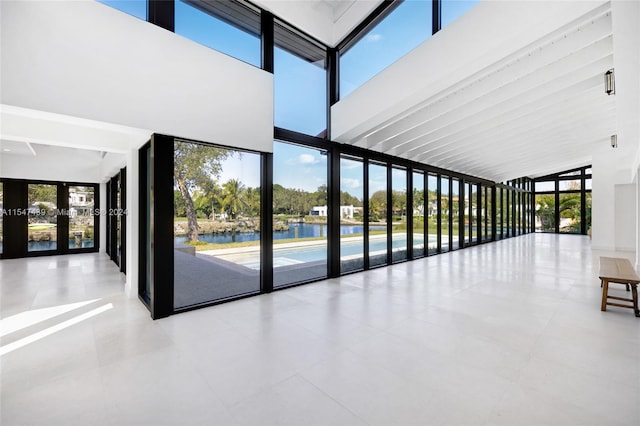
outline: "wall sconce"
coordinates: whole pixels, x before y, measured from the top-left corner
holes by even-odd
[[[612,148],[616,148],[618,147],[617,138],[617,134],[613,134],[615,135],[611,135],[611,146]]]
[[[614,69],[612,68],[604,73],[604,78],[605,92],[609,95],[615,94],[615,80]]]

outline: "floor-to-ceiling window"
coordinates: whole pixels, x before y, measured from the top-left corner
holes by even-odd
[[[369,266],[372,267],[387,264],[387,218],[388,214],[387,193],[387,169],[386,164],[382,164],[370,162],[368,168],[368,188],[369,198],[368,202],[369,230],[368,249],[369,247]]]
[[[450,181],[448,177],[443,175],[441,178],[441,187],[440,208],[441,216],[440,233],[441,251],[446,252],[450,250],[450,218],[451,220],[450,211],[450,193],[449,189]]]
[[[32,256],[54,255],[97,251],[99,247],[97,240],[100,216],[106,216],[107,212],[101,210],[96,197],[98,193],[98,184],[52,181],[44,181],[13,179],[4,179],[0,184],[0,254],[5,258],[16,258]]]
[[[27,248],[28,252],[41,251],[54,251],[57,247],[58,212],[57,199],[57,185],[49,184],[28,184],[28,244]]]
[[[341,273],[345,273],[364,269],[364,236],[363,209],[364,167],[362,159],[351,157],[341,157],[340,162],[340,255]],[[369,203],[367,199],[367,209]]]
[[[429,172],[427,182],[427,212],[428,218],[427,222],[428,232],[428,254],[434,254],[438,251],[439,241],[439,236],[440,209],[439,202],[440,196],[438,184],[439,180],[437,175]]]
[[[459,228],[460,220],[460,180],[453,178],[452,181],[451,202],[452,232],[452,248],[455,250],[460,248]]]
[[[92,186],[78,186],[74,185],[69,187],[68,192],[69,206],[69,238],[68,245],[70,249],[93,248],[95,245],[94,235],[95,235],[94,210],[95,206],[95,188]]]
[[[422,172],[413,171],[413,182],[413,255],[415,259],[426,255],[425,249],[426,247],[425,241],[426,221],[425,222],[426,212],[425,208],[426,204],[425,190],[425,174]]]
[[[535,179],[535,232],[555,232],[571,234],[587,234],[591,224],[590,202],[591,192],[591,167],[583,167],[576,169],[545,176]]]
[[[261,158],[259,154],[181,140],[174,140],[174,166],[174,224],[174,308],[178,309],[260,291],[260,252],[260,210],[261,206],[260,185]]]
[[[407,169],[393,166],[392,171],[392,206],[391,210],[392,242],[392,262],[407,260],[407,220],[408,216],[407,205]]]
[[[480,211],[479,207],[478,200],[479,193],[477,184],[470,184],[470,204],[471,226],[470,224],[471,231],[470,242],[475,244],[478,240],[479,224],[479,217]]]
[[[275,141],[273,158],[273,280],[275,288],[326,277],[327,271],[328,207],[327,192],[327,156],[326,151]]]
[[[495,224],[496,224],[495,235],[496,239],[502,239],[502,216],[503,212],[502,207],[502,188],[496,186],[495,193],[495,201],[496,205],[495,210],[495,219],[496,217]]]

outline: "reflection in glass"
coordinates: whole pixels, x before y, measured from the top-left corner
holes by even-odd
[[[208,145],[176,140],[174,144],[174,286],[174,308],[181,308],[256,292],[260,291],[260,155]]]
[[[69,249],[94,248],[94,200],[94,187],[90,186],[70,186],[68,190],[69,200]]]
[[[407,171],[403,168],[392,168],[392,235],[392,262],[407,260]]]
[[[428,221],[428,252],[431,254],[437,252],[438,244],[438,208],[439,210],[438,201],[438,189],[437,184],[438,180],[437,175],[429,174],[427,184],[427,199]]]
[[[57,246],[57,186],[45,184],[28,184],[28,252],[41,251],[56,250]]]
[[[175,5],[175,33],[183,36],[206,46],[241,60],[257,67],[260,67],[260,17],[258,13],[241,4],[234,2],[200,2],[176,0]]]
[[[340,212],[341,216],[340,221],[341,225],[340,230],[341,237],[340,244],[341,273],[356,271],[364,269],[364,237],[362,216],[363,210],[363,177],[364,169],[362,160],[343,157],[340,161]]]
[[[388,208],[387,203],[387,169],[385,165],[370,163],[369,166],[369,257],[369,263],[371,267],[387,264],[387,212]]]
[[[441,224],[440,228],[441,234],[441,252],[446,252],[450,250],[449,241],[450,207],[449,184],[449,179],[443,175],[441,178]]]
[[[460,211],[460,181],[457,179],[452,179],[451,206],[452,225],[453,233],[452,237],[453,245],[454,250],[460,248],[459,233]]]
[[[413,256],[416,258],[426,255],[425,250],[425,202],[424,179],[424,173],[414,172],[413,175]]]
[[[273,272],[274,288],[327,277],[327,221],[328,217],[327,196],[327,175],[326,152],[280,142],[274,142],[273,171]],[[300,173],[304,173],[305,179],[299,180]]]

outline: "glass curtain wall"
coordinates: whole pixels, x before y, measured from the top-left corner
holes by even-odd
[[[464,244],[469,245],[471,241],[472,230],[471,225],[472,221],[471,216],[471,190],[470,184],[466,183],[464,185]]]
[[[51,251],[57,249],[58,206],[57,201],[58,190],[57,185],[45,184],[28,184],[28,243],[27,252],[44,251]]]
[[[364,234],[363,211],[364,167],[362,159],[350,157],[341,157],[340,162],[340,254],[341,274],[364,269]]]
[[[273,279],[275,288],[326,277],[327,273],[327,245],[328,227],[327,182],[327,153],[323,151],[281,142],[275,142],[273,157]],[[299,176],[306,176],[302,181]]]
[[[425,232],[426,228],[425,215],[425,177],[424,173],[414,171],[413,174],[413,255],[415,259],[426,255],[425,248]]]
[[[453,178],[452,180],[451,203],[452,231],[452,247],[454,251],[460,248],[459,230],[460,216],[460,180]]]
[[[427,180],[427,197],[428,231],[427,229],[428,235],[427,245],[429,254],[433,254],[438,251],[439,231],[439,197],[438,182],[439,180],[437,175],[429,173]]]
[[[496,187],[495,193],[496,211],[496,219],[495,223],[496,223],[495,235],[497,240],[502,238],[502,188]]]
[[[341,51],[340,64],[340,94],[343,98],[370,79],[375,75],[413,49],[432,35],[432,5],[430,1],[403,1],[395,9],[354,43]]]
[[[568,234],[588,234],[591,224],[590,207],[589,203],[591,190],[591,167],[587,166],[581,168],[542,177],[535,180],[535,232],[556,232]]]
[[[258,11],[243,3],[235,1],[226,1],[222,2],[213,0],[196,1],[190,0],[175,0],[175,33],[260,68],[261,63],[260,36],[260,16]]]
[[[511,213],[510,211],[509,194],[509,190],[506,188],[502,188],[502,234],[503,238],[507,238],[511,236],[509,233],[510,231],[510,217]]]
[[[446,252],[450,250],[449,240],[450,238],[449,228],[450,222],[450,201],[449,178],[445,176],[441,176],[441,192],[440,213],[441,217],[440,232],[441,252]]]
[[[260,188],[260,155],[211,145],[179,140],[174,140],[174,308],[178,309],[260,291],[260,209],[261,205]]]
[[[370,162],[368,168],[368,174],[369,178],[368,183],[369,198],[368,202],[369,224],[369,265],[372,267],[387,264],[387,214],[388,210],[387,201],[387,170],[386,165]]]
[[[326,71],[327,55],[324,47],[282,22],[276,21],[274,29],[275,44],[274,59],[274,123],[276,127],[292,130],[309,135],[322,137],[326,136],[327,120],[327,75]]]
[[[391,215],[392,237],[392,262],[407,260],[407,229],[407,219],[408,215],[407,210],[407,170],[403,168],[392,167],[392,204]]]
[[[470,200],[471,230],[470,228],[471,234],[470,239],[471,243],[475,243],[478,241],[479,221],[478,216],[480,212],[478,202],[478,197],[479,193],[477,184],[470,184]]]
[[[559,232],[562,233],[570,233],[577,234],[581,233],[582,224],[581,205],[582,196],[581,193],[581,180],[579,176],[577,179],[563,180],[559,181]]]

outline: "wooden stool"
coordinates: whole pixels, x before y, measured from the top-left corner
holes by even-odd
[[[640,283],[640,278],[631,264],[627,259],[620,258],[600,257],[600,268],[599,277],[601,281],[602,293],[601,310],[606,311],[606,305],[633,309],[636,317],[640,317],[640,312],[638,305],[637,284]],[[631,286],[632,299],[608,295],[609,283],[617,283],[627,285],[627,290]],[[610,299],[631,302],[631,304],[624,304],[607,301]]]

